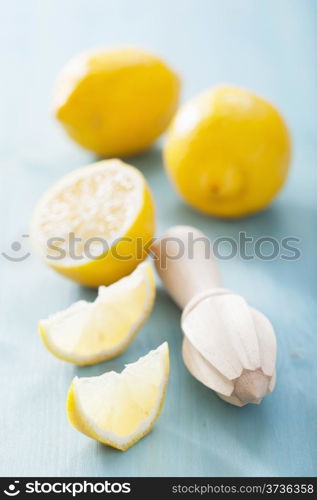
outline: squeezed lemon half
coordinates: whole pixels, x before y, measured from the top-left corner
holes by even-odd
[[[101,161],[78,169],[68,174],[51,187],[38,203],[34,210],[31,223],[31,240],[36,251],[47,264],[62,274],[84,285],[95,287],[101,285],[107,285],[131,273],[140,262],[147,256],[148,246],[154,233],[155,222],[154,207],[151,194],[145,178],[139,170],[116,159]]]
[[[75,377],[69,389],[67,401],[67,412],[70,423],[74,428],[90,437],[115,448],[125,451],[151,430],[162,409],[169,373],[169,356],[168,345],[165,341],[161,346],[142,357],[134,363],[126,365],[125,369],[120,373],[112,371],[96,377],[82,378]]]
[[[39,331],[44,344],[50,352],[60,359],[80,365],[87,365],[97,363],[117,356],[126,349],[150,314],[153,306],[155,295],[155,280],[152,266],[146,262],[139,265],[132,274],[107,287],[100,286],[97,299],[92,303],[82,300],[75,303],[65,310],[57,313],[39,322]]]

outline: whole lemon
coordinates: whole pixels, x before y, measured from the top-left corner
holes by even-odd
[[[280,114],[270,103],[246,90],[228,86],[221,86],[207,91],[185,104],[177,113],[171,125],[164,151],[165,164],[167,172],[175,187],[184,199],[191,205],[202,212],[222,217],[237,217],[256,212],[268,205],[285,181],[290,163],[290,137],[286,126]]]
[[[146,149],[164,132],[177,108],[180,89],[180,81],[177,75],[160,59],[154,55],[135,48],[119,48],[108,50],[97,50],[84,53],[71,60],[62,71],[55,87],[53,106],[55,115],[71,138],[85,148],[103,156],[123,156],[136,154]]]

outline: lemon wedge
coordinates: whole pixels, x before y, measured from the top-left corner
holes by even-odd
[[[140,358],[134,363],[126,365],[125,369],[120,373],[110,371],[96,377],[81,378],[75,377],[69,389],[67,401],[67,412],[70,423],[75,429],[100,442],[121,450],[126,450],[150,431],[159,415],[163,405],[169,373],[169,357],[168,344],[165,342],[155,350]]]
[[[155,279],[151,263],[145,262],[140,264],[132,274],[107,287],[100,286],[96,300],[92,303],[82,300],[75,303],[65,310],[57,313],[39,322],[39,331],[43,341],[48,350],[57,357],[69,362],[79,365],[89,365],[115,357],[125,350],[149,315],[153,306],[155,295]]]
[[[102,161],[74,170],[55,183],[43,196],[35,207],[31,222],[30,234],[33,247],[46,264],[67,277],[88,286],[108,285],[131,273],[141,261],[145,259],[148,253],[148,248],[154,233],[154,206],[149,188],[143,174],[136,168],[116,159]]]

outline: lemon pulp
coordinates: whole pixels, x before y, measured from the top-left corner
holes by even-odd
[[[82,300],[75,303],[65,310],[57,313],[39,322],[39,330],[44,344],[50,352],[59,358],[80,365],[93,364],[117,356],[126,349],[148,317],[152,309],[155,296],[155,282],[153,270],[150,263],[146,262],[139,265],[132,274],[107,287],[100,286],[98,296],[94,302],[90,303]]]
[[[81,378],[75,377],[69,390],[67,402],[67,413],[71,425],[81,432],[103,443],[121,450],[126,450],[151,430],[162,408],[169,374],[169,361],[168,346],[166,342],[134,363],[127,365],[121,373],[109,372],[97,377]]]
[[[85,285],[94,286],[111,283],[130,273],[147,255],[147,246],[154,234],[154,207],[151,195],[144,177],[137,169],[118,160],[105,160],[71,172],[59,181],[44,195],[35,208],[31,224],[31,239],[36,250],[46,263],[63,274]]]

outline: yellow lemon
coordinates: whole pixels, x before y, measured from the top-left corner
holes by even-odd
[[[147,256],[148,248],[154,233],[155,222],[153,201],[146,180],[139,170],[118,160],[104,160],[88,166],[82,167],[70,173],[58,181],[40,200],[34,210],[30,230],[31,240],[36,251],[48,265],[64,275],[84,285],[95,287],[101,285],[107,285],[131,273],[140,262]]]
[[[155,280],[153,270],[150,264],[146,262],[139,265],[132,274],[107,287],[101,286],[95,301],[91,303],[81,300],[73,304],[68,308],[53,315],[39,323],[39,330],[44,344],[50,352],[59,358],[80,365],[90,365],[119,355],[126,349],[148,317],[152,309],[155,296]]]
[[[67,412],[70,423],[76,429],[84,434],[105,444],[121,450],[126,450],[150,431],[159,415],[163,405],[169,373],[169,359],[168,344],[165,342],[155,350],[151,351],[134,363],[126,365],[125,369],[120,373],[111,371],[96,377],[81,378],[75,377],[69,390],[67,401]]]
[[[185,104],[177,113],[170,128],[164,152],[166,170],[176,189],[189,204],[204,213],[224,217],[238,217],[255,212],[267,206],[282,186],[287,176],[290,159],[290,140],[287,128],[281,116],[273,106],[263,99],[246,90],[228,86],[221,86],[207,91]]]
[[[180,88],[179,78],[163,61],[154,55],[135,48],[118,48],[90,51],[79,55],[69,62],[61,73],[56,85],[53,104],[55,114],[71,138],[85,148],[103,156],[124,156],[136,154],[148,148],[166,129],[177,107]]]

